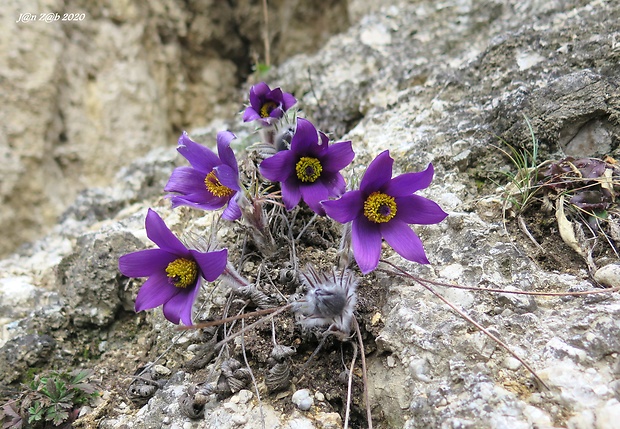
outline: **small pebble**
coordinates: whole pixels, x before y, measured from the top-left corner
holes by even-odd
[[[305,411],[309,410],[313,404],[313,399],[308,389],[300,389],[294,393],[292,397],[292,401],[300,410]]]
[[[594,275],[594,279],[601,284],[605,286],[612,287],[616,287],[620,286],[620,264],[610,264],[605,266],[598,269]]]

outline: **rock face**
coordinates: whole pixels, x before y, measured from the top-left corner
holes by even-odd
[[[539,161],[569,154],[582,157],[620,154],[620,3],[595,0],[541,1],[477,1],[450,0],[442,2],[384,2],[376,9],[354,6],[367,13],[345,33],[332,37],[318,53],[294,56],[281,64],[267,79],[297,96],[306,116],[338,140],[350,139],[357,154],[349,174],[358,178],[374,155],[389,148],[399,172],[423,169],[431,161],[436,168],[435,180],[423,194],[437,201],[451,215],[440,225],[416,226],[431,261],[429,266],[407,264],[393,252],[385,251],[388,260],[423,279],[508,291],[559,292],[596,290],[595,278],[614,285],[618,257],[612,251],[587,263],[563,243],[556,226],[548,228],[540,249],[513,222],[502,223],[502,199],[492,181],[502,177],[493,173],[516,168],[499,152],[500,138],[515,147],[531,148],[532,139],[525,116],[539,140]],[[527,296],[453,289],[428,285],[505,343],[534,369],[547,389],[529,373],[517,359],[463,319],[420,284],[379,272],[366,276],[360,287],[359,316],[365,332],[370,400],[376,428],[442,428],[615,428],[620,414],[619,336],[620,300],[617,293],[579,296]],[[41,306],[33,316],[5,326],[0,364],[14,382],[30,363],[63,357],[67,328],[99,340],[96,358],[81,365],[98,365],[107,395],[97,414],[99,427],[262,427],[341,427],[345,403],[331,391],[309,390],[314,402],[308,412],[292,409],[291,395],[311,379],[326,379],[325,388],[346,386],[346,377],[295,366],[293,384],[285,393],[268,394],[261,388],[261,409],[251,383],[226,399],[203,401],[194,421],[181,412],[182,395],[217,371],[212,365],[203,374],[185,366],[201,356],[202,332],[181,336],[162,318],[160,309],[136,317],[126,303],[138,287],[131,279],[113,289],[113,274],[108,262],[138,243],[130,238],[123,246],[118,241],[130,232],[147,243],[142,225],[148,206],[158,210],[175,232],[191,229],[208,233],[209,221],[190,210],[170,210],[160,191],[175,163],[172,149],[157,149],[116,175],[115,186],[85,192],[51,234],[26,251],[0,262],[6,284],[29,284],[32,296],[46,297],[54,306]],[[175,372],[140,410],[110,392],[121,386],[126,389],[136,368],[165,352],[165,365]],[[87,276],[115,300],[114,315],[103,321],[82,317],[100,311],[100,297],[66,281]],[[353,422],[365,427],[359,379],[355,378]],[[249,365],[268,366],[266,352],[255,349]],[[320,366],[333,355],[340,364],[340,347],[316,356]],[[53,272],[71,289],[55,288]],[[554,223],[553,214],[541,214],[540,223]],[[213,143],[217,128],[201,131]],[[30,356],[15,351],[34,343]],[[77,293],[80,297],[79,309],[71,307]],[[592,276],[591,264],[604,270]],[[364,297],[364,287],[379,291]],[[7,321],[24,315],[8,312]],[[232,229],[225,236],[232,241],[237,237]],[[234,130],[243,138],[248,127]],[[225,302],[215,294],[210,303]]]
[[[3,206],[0,221],[5,227],[0,243],[0,254],[4,254],[37,237],[54,223],[80,190],[88,187],[109,185],[118,168],[153,148],[173,145],[180,130],[201,125],[215,117],[234,117],[243,103],[236,88],[249,75],[253,62],[265,61],[261,2],[244,1],[234,2],[158,0],[142,4],[134,2],[72,1],[52,0],[38,3],[11,1],[0,12],[3,31],[0,37],[0,115],[3,119],[0,129],[0,202]],[[349,21],[345,2],[328,0],[310,5],[303,3],[269,2],[271,62],[277,62],[295,53],[315,50],[333,33],[346,29]],[[77,15],[78,20],[62,21],[64,13]],[[329,26],[316,26],[315,22],[330,22]],[[61,20],[52,20],[57,12]]]

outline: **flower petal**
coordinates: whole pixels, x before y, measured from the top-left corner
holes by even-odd
[[[198,192],[202,190],[206,191],[205,179],[206,173],[197,170],[191,167],[179,167],[174,169],[164,189],[165,192],[175,192],[183,194],[186,194]]]
[[[216,197],[206,191],[204,192],[185,195],[181,195],[169,196],[173,208],[181,206],[189,206],[198,209],[210,211],[211,210],[216,210],[224,206],[230,197]]]
[[[317,181],[313,183],[308,185],[300,185],[300,191],[305,202],[310,208],[311,210],[319,215],[325,215],[325,211],[320,202],[325,201],[329,198],[329,192],[325,185],[322,181]]]
[[[226,208],[222,214],[222,218],[226,220],[233,221],[239,219],[242,215],[240,208],[237,202],[237,194],[230,199],[228,204]]]
[[[128,277],[147,277],[152,275],[156,272],[165,270],[168,264],[178,257],[175,255],[160,249],[146,249],[124,255],[120,257],[118,263],[119,271],[124,275]]]
[[[191,140],[184,130],[178,141],[177,151],[187,159],[192,166],[194,168],[207,174],[217,165],[222,163],[217,155],[210,149]]]
[[[281,104],[283,100],[283,95],[282,91],[280,87],[277,87],[272,90],[268,93],[266,94],[265,98],[268,100],[276,102],[277,104]]]
[[[364,275],[374,270],[377,266],[379,261],[381,250],[381,233],[378,225],[369,221],[364,216],[360,216],[352,222],[352,244],[354,256],[359,267]]]
[[[214,169],[217,178],[221,184],[232,190],[237,191],[241,190],[239,183],[239,176],[237,171],[227,165],[223,164]]]
[[[396,197],[410,195],[419,190],[427,188],[430,184],[433,178],[434,172],[433,164],[429,164],[427,168],[420,172],[408,173],[400,175],[392,179],[384,189],[384,192],[391,196]]]
[[[393,160],[390,156],[387,150],[378,155],[369,165],[360,183],[360,189],[364,195],[368,195],[373,192],[380,190],[384,186],[389,183],[392,173]]]
[[[196,284],[185,289],[179,288],[179,292],[163,305],[163,312],[166,319],[175,324],[179,324],[181,320],[188,325],[192,325],[192,318],[191,316],[193,304],[200,289],[200,283],[198,280]]]
[[[230,145],[232,140],[236,139],[236,135],[229,131],[221,131],[223,132],[218,132],[216,140],[217,142],[218,153],[219,157],[222,162],[230,167],[238,173],[238,164],[233,151]]]
[[[194,250],[190,250],[190,252],[201,269],[202,275],[206,280],[211,282],[216,280],[223,272],[226,266],[228,253],[227,249],[222,249],[222,250],[210,252],[201,252]]]
[[[429,262],[426,256],[421,240],[413,230],[405,222],[394,219],[390,221],[380,225],[381,233],[390,246],[405,259],[423,264],[428,264]]]
[[[281,118],[284,114],[283,110],[279,107],[276,107],[269,112],[269,118],[265,118],[270,124]]]
[[[282,197],[286,209],[290,210],[296,206],[299,202],[302,196],[300,191],[299,186],[297,179],[293,177],[286,181],[281,183],[281,187]]]
[[[259,167],[260,174],[270,181],[277,181],[282,182],[288,179],[293,173],[295,169],[295,154],[289,150],[285,150],[279,152],[272,156],[262,161]]]
[[[148,238],[160,247],[161,249],[179,256],[187,256],[189,253],[186,247],[182,243],[170,230],[159,215],[151,209],[149,209],[146,217],[145,226]]]
[[[259,114],[253,107],[250,106],[245,109],[242,120],[243,119],[244,122],[248,122],[256,120],[260,120],[261,118]]]
[[[292,106],[296,104],[297,100],[296,99],[293,95],[289,93],[283,92],[282,94],[282,98],[283,110],[287,110],[291,108]]]
[[[190,296],[186,297],[185,302],[185,306],[181,311],[180,316],[181,322],[187,326],[193,325],[193,319],[192,315],[193,311],[193,307],[197,297],[201,289],[201,281],[199,281],[195,288],[190,291]]]
[[[328,172],[326,173],[322,173],[321,179],[327,188],[329,192],[329,197],[339,197],[345,192],[346,188],[346,184],[343,177],[340,173],[334,172]]]
[[[302,118],[298,118],[296,129],[291,141],[291,149],[295,154],[303,156],[309,154],[317,154],[321,152],[318,142],[319,136],[318,138],[317,130],[311,122]]]
[[[332,172],[337,172],[349,165],[352,161],[355,155],[352,149],[352,145],[351,141],[341,142],[335,143],[328,147],[325,154],[322,155],[321,164],[324,170]]]
[[[261,82],[251,87],[249,96],[250,102],[253,108],[258,112],[262,106],[264,98],[270,91],[269,86],[265,82]]]
[[[439,206],[437,203],[424,197],[416,195],[407,195],[409,196],[397,197],[395,200],[397,207],[397,212],[394,220],[398,220],[403,221],[409,224],[435,224],[444,220],[447,215]]]
[[[362,216],[363,205],[364,200],[360,190],[345,192],[339,199],[335,200],[323,201],[322,204],[328,216],[333,219],[343,224],[349,222],[358,217]]]
[[[135,311],[138,312],[150,309],[155,308],[165,303],[178,293],[179,289],[170,283],[168,278],[164,271],[153,274],[147,279],[138,292],[135,303]]]

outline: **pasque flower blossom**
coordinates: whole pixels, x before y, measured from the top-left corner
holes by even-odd
[[[433,224],[441,222],[447,215],[436,203],[413,193],[429,186],[435,173],[431,163],[425,171],[402,174],[392,179],[393,160],[388,151],[384,151],[375,158],[368,167],[360,183],[360,189],[347,192],[338,200],[324,201],[322,204],[328,216],[341,223],[352,222],[352,244],[354,256],[362,272],[366,274],[376,269],[380,257],[382,238],[399,254],[406,259],[423,264],[429,263],[420,239],[414,231],[410,228],[409,224]]]
[[[229,131],[217,133],[217,145],[218,155],[208,148],[191,140],[185,131],[178,140],[178,152],[188,160],[191,166],[178,167],[173,172],[164,189],[167,192],[177,193],[168,196],[171,200],[173,208],[184,205],[205,210],[213,210],[218,209],[228,204],[221,216],[227,220],[235,220],[241,217],[241,212],[237,203],[237,198],[240,191],[238,165],[234,154],[230,146],[231,141],[237,137]]]
[[[192,307],[199,292],[202,279],[209,281],[214,281],[224,272],[227,262],[227,249],[204,252],[187,248],[168,228],[158,214],[149,208],[145,223],[147,235],[160,248],[143,250],[124,255],[119,258],[119,270],[127,277],[148,277],[138,293],[135,304],[135,312],[155,308],[163,304],[163,315],[172,323],[177,324],[181,321],[186,325],[192,325]]]
[[[259,167],[261,174],[269,180],[281,182],[282,198],[285,206],[289,211],[298,204],[302,198],[314,212],[321,215],[326,214],[320,203],[330,197],[340,196],[345,190],[346,186],[343,178],[339,171],[348,165],[355,158],[350,141],[340,142],[329,145],[327,136],[322,133],[317,134],[316,128],[306,119],[298,118],[295,133],[292,138],[290,149],[281,151],[263,161]]]
[[[292,94],[283,92],[280,88],[271,89],[266,83],[262,82],[251,87],[249,96],[250,104],[245,110],[243,116],[243,121],[248,122],[256,120],[265,126],[270,126],[279,119],[283,117],[284,113],[296,103],[296,100]]]

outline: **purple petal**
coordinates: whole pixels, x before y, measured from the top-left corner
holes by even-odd
[[[160,249],[147,249],[127,254],[120,257],[118,262],[119,270],[122,274],[128,277],[147,277],[156,272],[165,270],[168,264],[178,257],[175,255]]]
[[[226,187],[235,191],[240,191],[238,171],[235,170],[227,165],[223,164],[214,169],[217,178],[222,185]]]
[[[259,114],[253,107],[250,106],[245,109],[243,116],[243,120],[244,122],[248,122],[256,120],[260,120],[261,118]]]
[[[242,215],[240,208],[237,202],[237,194],[230,199],[228,204],[226,208],[222,214],[222,218],[226,220],[233,221],[239,219]]]
[[[160,247],[161,249],[179,256],[187,256],[189,253],[186,247],[182,243],[170,230],[159,215],[151,209],[149,209],[146,217],[145,226],[148,238]]]
[[[291,143],[291,149],[294,153],[304,155],[318,153],[322,152],[318,144],[318,137],[317,130],[311,122],[302,118],[297,118],[297,125],[295,133],[292,138]]]
[[[276,102],[277,104],[281,104],[283,100],[283,96],[281,88],[277,87],[270,91],[265,97],[268,100]]]
[[[322,173],[321,179],[327,188],[329,192],[329,197],[339,197],[345,192],[346,188],[346,184],[341,174],[332,172],[328,172],[326,173]]]
[[[249,96],[252,107],[258,112],[262,106],[264,97],[270,92],[269,86],[265,82],[261,82],[251,87]]]
[[[221,161],[225,164],[233,169],[233,170],[238,171],[238,165],[233,151],[230,145],[232,140],[236,139],[236,136],[232,132],[228,131],[221,131],[223,132],[218,132],[216,140],[217,142],[218,154]]]
[[[381,250],[381,233],[378,225],[369,221],[364,216],[360,216],[352,222],[352,244],[354,256],[362,273],[366,274],[374,270],[377,266],[379,261]]]
[[[319,215],[325,215],[325,211],[320,203],[327,200],[329,197],[329,192],[325,185],[322,181],[317,181],[311,184],[300,186],[300,190],[304,201],[309,206],[311,210]]]
[[[279,152],[272,156],[262,161],[259,167],[260,174],[270,181],[275,181],[284,182],[295,172],[295,154],[289,150],[285,150]]]
[[[351,141],[344,142],[340,142],[330,145],[321,160],[321,164],[324,170],[332,172],[337,172],[341,170],[351,163],[355,155],[352,149]]]
[[[269,120],[270,123],[275,122],[275,120],[280,118],[283,117],[284,113],[282,109],[280,107],[276,107],[269,112],[269,118],[264,118],[265,120]]]
[[[381,233],[390,246],[405,259],[423,264],[428,264],[429,262],[427,258],[421,241],[415,232],[405,222],[394,219],[390,221],[380,225]]]
[[[222,163],[217,155],[210,149],[191,140],[185,131],[178,140],[179,145],[176,150],[187,159],[192,166],[195,169],[205,173],[205,175],[211,171],[215,166]]]
[[[192,325],[192,318],[191,316],[193,304],[200,289],[200,282],[196,282],[196,284],[185,289],[179,288],[179,292],[163,305],[163,312],[166,319],[175,324],[179,324],[179,321],[183,320],[184,324],[188,325]]]
[[[282,105],[283,103],[283,108],[285,111],[289,109],[294,105],[295,105],[297,101],[295,97],[292,94],[284,92],[282,95],[283,100]]]
[[[199,293],[201,289],[201,282],[199,281],[195,288],[191,292],[191,296],[187,297],[185,301],[185,307],[181,310],[180,317],[182,322],[187,326],[193,325],[193,319],[192,314],[193,306]]]
[[[216,280],[223,272],[226,266],[228,250],[223,248],[222,250],[210,252],[201,252],[194,250],[190,250],[190,252],[201,269],[202,275],[206,280],[211,282]]]
[[[199,171],[191,167],[179,167],[174,169],[164,189],[165,192],[175,192],[185,194],[195,193],[201,191],[206,191],[205,178],[207,173]]]
[[[349,222],[358,217],[362,216],[363,205],[364,200],[360,190],[346,192],[337,200],[324,201],[322,204],[328,216],[333,219],[343,224]]]
[[[165,273],[165,271],[155,273],[147,279],[140,289],[136,298],[135,305],[135,311],[138,312],[158,307],[169,300],[179,292],[179,288],[170,283],[169,279]]]
[[[281,183],[282,198],[284,203],[287,210],[290,210],[296,206],[299,202],[302,196],[299,188],[299,184],[296,178],[293,177]]]
[[[216,197],[206,191],[205,192],[185,195],[181,196],[171,196],[169,197],[172,203],[172,207],[175,208],[181,206],[187,206],[208,211],[218,209],[224,206],[230,197]]]
[[[400,175],[392,179],[384,189],[384,192],[389,195],[395,197],[410,195],[419,190],[427,188],[430,184],[433,178],[434,172],[433,164],[429,164],[425,170],[420,172],[408,173]]]
[[[403,221],[409,224],[435,224],[444,220],[447,215],[439,206],[438,204],[431,200],[417,195],[407,195],[409,196],[397,197],[395,200],[397,207],[397,211],[394,220],[398,220]]]
[[[373,192],[380,190],[384,186],[389,183],[392,173],[393,160],[390,156],[387,150],[378,155],[369,165],[360,183],[360,189],[364,195],[368,195]]]

